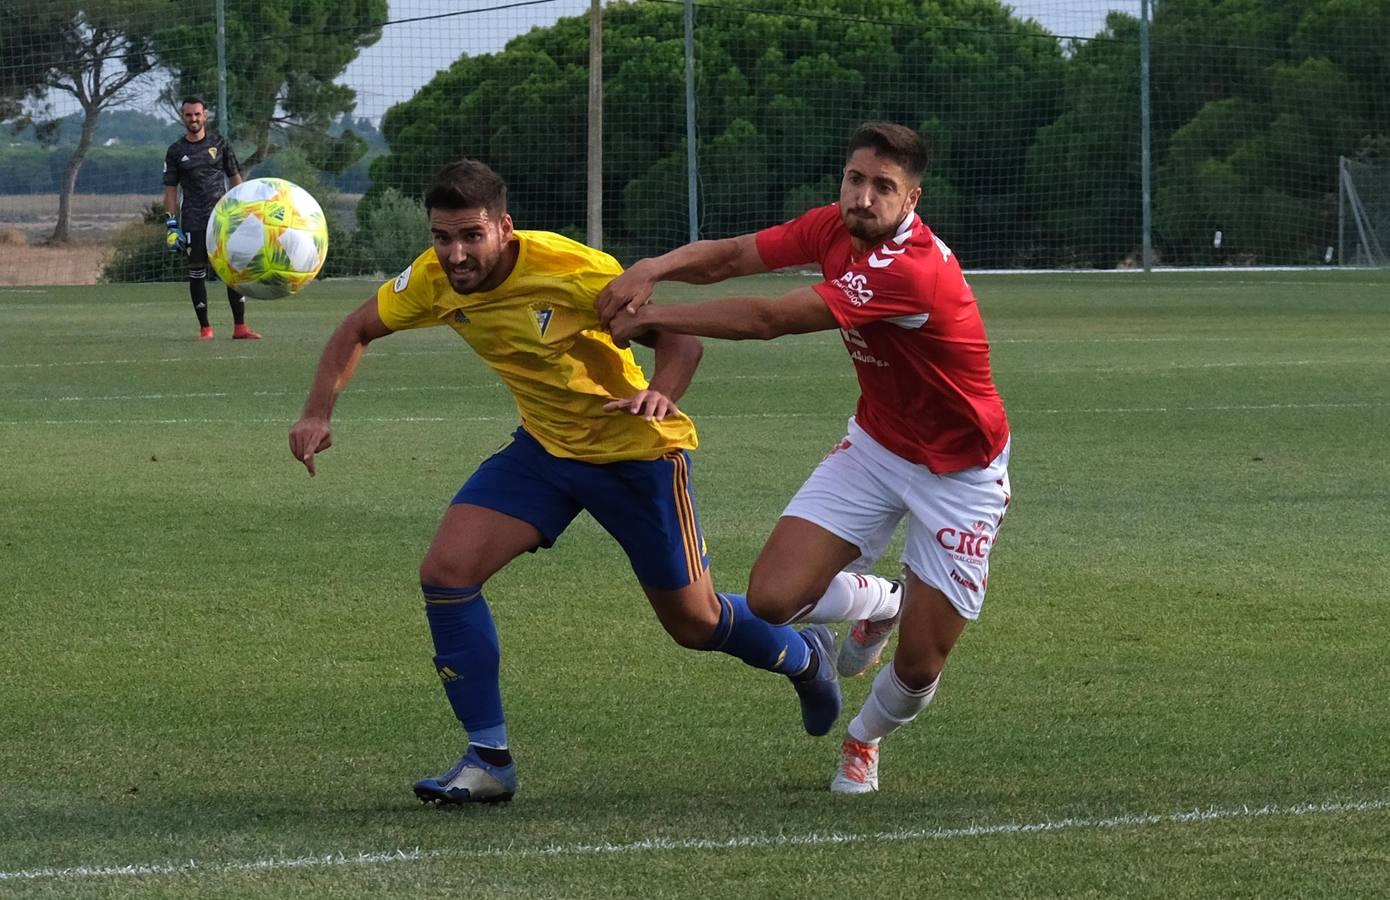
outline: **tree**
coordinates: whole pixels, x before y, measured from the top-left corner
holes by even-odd
[[[1229,262],[1320,263],[1335,231],[1336,160],[1390,130],[1390,52],[1380,36],[1390,31],[1390,6],[1376,0],[1157,0],[1151,31],[1154,247],[1167,265],[1193,265]],[[1109,15],[1106,32],[1071,47],[1064,114],[1041,131],[1029,157],[1031,191],[1045,199],[1044,229],[1036,237],[1038,263],[1109,267],[1134,254],[1141,240],[1139,62],[1138,19],[1118,12]]]
[[[947,240],[976,266],[1011,262],[1013,250],[993,236],[1027,224],[1037,213],[1022,176],[1024,158],[1038,131],[1060,113],[1062,56],[1056,39],[991,0],[764,0],[755,9],[700,6],[695,41],[702,235],[718,237],[766,226],[811,203],[833,201],[846,139],[858,123],[879,118],[902,122],[950,143],[938,147],[925,205]],[[373,163],[374,187],[415,195],[444,157],[468,153],[489,161],[513,184],[523,226],[583,232],[587,26],[583,18],[569,18],[517,37],[500,53],[460,59],[411,99],[388,110],[382,128],[393,151]],[[674,4],[612,3],[605,10],[605,236],[630,253],[666,249],[686,238],[683,10]]]
[[[82,111],[82,127],[61,184],[57,220],[49,241],[57,243],[69,241],[71,199],[81,167],[92,144],[100,112],[120,102],[129,88],[156,67],[150,39],[151,25],[166,5],[155,0],[87,0],[81,3],[61,0],[40,6],[5,0],[0,6],[0,58],[6,61],[0,86],[0,98],[0,113],[15,111],[24,98],[42,102],[52,90],[70,95]],[[34,123],[41,138],[56,133],[55,119]]]
[[[1136,254],[1141,244],[1142,226],[1139,94],[1138,19],[1111,12],[1105,28],[1095,39],[1074,42],[1066,69],[1064,112],[1053,122],[1039,129],[1037,140],[1029,150],[1027,166],[1028,190],[1041,206],[1037,232],[1029,236],[1020,260],[1031,265],[1111,268]]]
[[[0,0],[0,121],[15,119],[20,129],[30,124],[24,114],[24,100],[32,95],[42,98],[51,61],[59,56],[61,44],[62,11],[53,7],[22,3],[18,0]]]
[[[1294,264],[1321,262],[1336,233],[1337,157],[1354,156],[1360,146],[1390,133],[1390,52],[1376,36],[1390,32],[1390,7],[1381,0],[1276,0],[1255,4],[1229,0],[1159,0],[1154,17],[1155,79],[1173,87],[1155,111],[1159,165],[1156,170],[1155,232],[1173,262],[1204,263],[1231,259]],[[1220,248],[1214,246],[1212,235],[1219,229],[1224,236]]]
[[[350,129],[334,129],[334,124],[355,107],[355,91],[334,82],[363,48],[375,44],[387,19],[387,0],[244,0],[227,11],[225,36],[229,123],[217,123],[218,129],[253,149],[241,160],[248,170],[286,144],[299,147],[317,168],[338,174],[366,153],[367,143]],[[217,64],[215,23],[207,20],[173,25],[155,36],[160,60],[176,74],[166,94],[173,106],[185,95],[202,95],[216,109]]]

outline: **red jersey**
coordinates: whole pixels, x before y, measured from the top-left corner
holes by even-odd
[[[756,245],[763,262],[772,269],[818,262],[825,280],[814,287],[839,323],[844,343],[854,361],[861,392],[854,417],[876,441],[904,459],[943,474],[986,465],[1004,449],[1010,434],[1002,401],[992,381],[988,342],[976,301],[951,250],[913,213],[891,237],[857,258],[836,204],[814,209],[793,220],[756,233]]]

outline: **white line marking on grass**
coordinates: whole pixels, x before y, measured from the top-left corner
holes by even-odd
[[[15,402],[41,403],[48,402],[87,402],[173,400],[234,397],[240,395],[227,392],[191,392],[187,393],[163,393],[112,395],[70,395],[53,397],[3,398]],[[505,386],[500,383],[479,383],[471,385],[443,385],[425,386],[417,385],[379,388],[365,387],[354,388],[353,394],[468,391],[475,390],[502,390]],[[261,397],[284,396],[292,392],[283,390],[257,390],[249,392],[246,396]],[[296,396],[304,392],[295,391]]]
[[[9,402],[42,403],[180,400],[189,399],[228,398],[242,395],[229,392],[200,392],[172,393],[160,393],[109,395],[67,395],[55,397],[34,397],[0,398]],[[353,387],[353,395],[370,394],[425,393],[442,392],[503,391],[507,388],[502,382],[479,382],[465,385],[411,385],[391,387]],[[805,380],[804,375],[767,373],[754,375],[718,376],[704,379],[704,383],[783,380]],[[304,392],[283,390],[256,390],[248,392],[245,396],[260,397],[284,396],[293,393],[298,396]],[[846,371],[831,377],[847,381],[854,379],[853,371]]]
[[[1268,817],[1291,817],[1385,811],[1390,808],[1390,799],[1219,808],[1215,807],[1165,814],[1133,814],[1099,818],[1081,818],[971,825],[953,828],[918,828],[856,833],[827,832],[737,836],[729,838],[652,838],[626,843],[577,843],[505,848],[365,851],[235,862],[197,862],[76,866],[0,871],[0,881],[50,879],[69,880],[126,876],[213,875],[438,860],[616,855],[669,851],[733,850],[836,845],[860,843],[875,844],[1033,834],[1071,830],[1137,828],[1168,825],[1184,825]]]
[[[1093,408],[1055,408],[1012,410],[1011,415],[1124,414],[1162,414],[1186,412],[1248,412],[1349,409],[1380,409],[1390,407],[1390,402],[1349,402],[1340,403],[1186,406],[1179,407]],[[293,416],[268,418],[150,418],[0,420],[0,426],[73,425],[130,426],[143,425],[287,425],[293,422]],[[509,415],[485,416],[436,416],[350,417],[338,420],[335,424],[339,427],[363,424],[442,423],[464,424],[469,423],[515,422],[517,417]],[[846,413],[836,411],[807,413],[796,412],[770,413],[700,414],[695,417],[700,421],[727,420],[819,419],[842,420]]]
[[[124,359],[38,362],[0,364],[0,369],[30,369],[72,367],[105,366],[131,364],[166,363],[197,361],[247,360],[255,358],[251,355],[219,355],[215,356],[169,357],[150,359]]]
[[[1390,402],[1350,402],[1346,403],[1283,404],[1257,404],[1194,406],[1118,408],[1049,408],[1017,411],[1019,415],[1034,414],[1163,414],[1177,412],[1249,412],[1295,410],[1350,409],[1381,408],[1390,406]]]

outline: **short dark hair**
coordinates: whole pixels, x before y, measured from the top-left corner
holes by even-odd
[[[207,105],[201,96],[194,95],[190,95],[183,98],[180,104],[180,110],[184,105],[195,104],[206,107]]]
[[[846,154],[846,160],[859,149],[870,148],[878,155],[897,162],[913,178],[920,180],[928,165],[928,151],[926,143],[916,131],[898,124],[886,122],[868,122],[859,126],[850,139]]]
[[[474,159],[461,159],[447,165],[437,173],[424,196],[426,210],[441,209],[458,210],[484,208],[492,215],[498,217],[506,213],[507,201],[507,187],[505,181],[486,164]]]

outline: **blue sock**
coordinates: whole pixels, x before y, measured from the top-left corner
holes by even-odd
[[[804,671],[810,663],[810,648],[797,630],[787,625],[773,626],[751,612],[744,595],[720,593],[715,595],[720,603],[720,617],[713,636],[703,649],[722,652],[736,657],[751,666],[791,676]]]
[[[486,747],[505,748],[507,744],[499,681],[500,644],[490,610],[478,587],[452,588],[422,584],[425,601],[425,610],[436,652],[434,662],[451,707],[468,734],[470,743]]]

